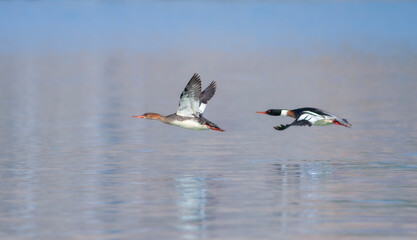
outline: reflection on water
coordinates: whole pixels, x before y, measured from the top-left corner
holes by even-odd
[[[206,193],[207,189],[206,184],[204,179],[202,179],[190,176],[184,176],[176,179],[177,183],[177,188],[179,193],[178,206],[180,224],[179,228],[186,233],[181,237],[184,239],[200,239],[206,237],[205,230],[206,226],[205,224],[206,218],[206,214],[205,209],[207,198]]]

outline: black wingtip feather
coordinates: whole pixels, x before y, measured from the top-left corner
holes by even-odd
[[[283,124],[279,126],[275,126],[274,129],[277,129],[275,130],[281,131],[286,129],[291,126],[290,124],[284,125]]]
[[[196,98],[197,99],[199,99],[201,91],[201,81],[200,76],[196,73],[195,72],[186,86],[183,92],[193,91]]]
[[[216,81],[212,81],[206,89],[201,93],[200,98],[200,102],[206,104],[214,95],[216,91],[217,86],[217,82]]]

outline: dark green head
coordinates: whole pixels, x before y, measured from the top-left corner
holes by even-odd
[[[273,116],[279,116],[281,115],[282,109],[268,109],[267,111],[263,112],[257,112],[255,113],[265,114]]]

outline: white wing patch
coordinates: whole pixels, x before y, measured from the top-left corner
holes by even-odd
[[[197,112],[200,104],[200,100],[199,99],[201,92],[201,82],[200,78],[198,74],[194,74],[186,86],[182,93],[180,97],[179,106],[177,111],[176,114],[180,116],[185,116],[190,117],[194,116]]]
[[[305,111],[297,120],[297,121],[306,120],[313,124],[318,121],[320,120],[324,120],[325,118],[325,117],[316,113],[308,111]]]
[[[189,116],[194,116],[198,110],[199,101],[196,101],[194,100],[192,95],[189,95],[191,96],[181,98],[179,103],[179,107],[176,113],[177,115],[182,116],[186,116],[191,117]]]
[[[321,115],[313,112],[307,111],[306,111],[296,120],[299,121],[305,120],[307,121],[314,125],[318,126],[322,126],[331,124],[333,123],[332,118],[333,120],[333,117],[324,115]]]
[[[203,113],[205,109],[207,104],[201,103],[199,107],[199,113],[202,114],[203,114]]]

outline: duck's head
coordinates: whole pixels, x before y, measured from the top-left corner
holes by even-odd
[[[269,109],[264,112],[257,112],[255,113],[265,114],[273,116],[280,116],[282,112],[282,109]]]
[[[133,116],[132,117],[136,118],[151,119],[155,120],[159,120],[163,117],[160,114],[156,113],[144,113],[143,115]]]
[[[337,125],[345,126],[346,127],[351,128],[352,124],[351,124],[345,119],[341,119],[337,118],[333,120],[333,123]]]

